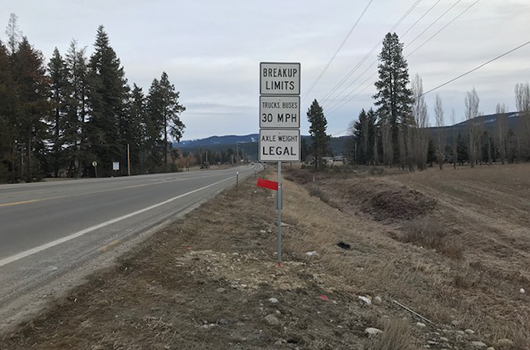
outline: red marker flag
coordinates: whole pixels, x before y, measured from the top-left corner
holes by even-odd
[[[257,186],[260,187],[269,189],[278,191],[278,183],[274,181],[271,181],[259,178],[257,181]]]

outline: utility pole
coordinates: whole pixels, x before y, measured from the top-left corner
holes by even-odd
[[[130,169],[130,148],[128,143],[127,146],[127,160],[128,172],[128,176],[132,175],[131,174]]]

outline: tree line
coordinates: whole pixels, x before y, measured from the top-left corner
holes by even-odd
[[[475,88],[467,93],[464,100],[466,124],[463,128],[447,128],[445,122],[445,113],[442,98],[437,94],[434,109],[436,128],[429,128],[429,115],[421,77],[417,75],[410,81],[407,62],[403,55],[403,46],[396,33],[388,33],[384,38],[378,66],[379,79],[375,84],[377,91],[374,97],[374,108],[362,109],[357,118],[349,125],[350,141],[346,146],[346,155],[350,162],[360,164],[398,166],[405,170],[425,170],[429,164],[437,163],[441,170],[446,162],[452,163],[454,167],[468,163],[472,167],[480,163],[491,163],[498,161],[504,163],[525,162],[530,161],[530,88],[528,83],[517,83],[514,90],[517,113],[515,127],[509,127],[508,119],[510,115],[505,104],[497,104],[495,127],[486,129],[482,112],[479,108],[480,100]],[[323,157],[329,154],[327,143],[330,136],[326,134],[326,121],[322,108],[315,99],[307,113],[312,139],[311,151],[313,156],[312,164],[316,168],[326,166]],[[453,109],[451,115],[451,124],[456,125],[456,115]]]
[[[119,58],[110,44],[109,37],[102,25],[97,30],[93,53],[88,57],[85,47],[79,47],[74,39],[64,56],[56,47],[47,64],[41,51],[37,50],[19,30],[16,15],[12,14],[6,30],[7,42],[0,41],[0,182],[36,181],[45,176],[68,177],[96,176],[107,176],[127,173],[128,165],[132,174],[175,170],[174,160],[179,157],[178,151],[171,148],[171,138],[177,142],[181,141],[185,126],[180,119],[180,114],[186,110],[179,102],[179,94],[165,72],[153,80],[147,93],[135,84],[129,85]],[[113,171],[114,162],[120,162],[120,171]]]

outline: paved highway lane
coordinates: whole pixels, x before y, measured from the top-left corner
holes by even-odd
[[[234,184],[237,170],[241,179],[255,173],[254,165],[230,169],[112,178],[0,186],[0,329],[35,309],[44,301],[42,296],[57,293],[78,281],[80,276],[90,272],[113,257],[106,251],[118,252],[117,246],[126,247],[124,243],[163,222],[187,211],[226,187]]]

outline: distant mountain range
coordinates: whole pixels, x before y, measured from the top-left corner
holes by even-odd
[[[174,146],[182,149],[186,149],[207,148],[216,147],[224,145],[235,145],[238,143],[250,143],[258,141],[259,134],[254,134],[245,135],[241,136],[237,135],[213,136],[207,138],[194,140],[189,140],[181,141],[178,145],[174,143]]]
[[[259,133],[243,135],[212,136],[207,138],[194,140],[187,140],[183,141],[178,144],[174,144],[173,147],[186,151],[192,152],[197,149],[206,149],[216,151],[225,150],[229,148],[236,149],[236,148],[243,149],[245,153],[254,159],[257,159]],[[330,142],[330,147],[334,155],[344,154],[345,143],[349,136],[333,137]],[[497,114],[481,116],[476,118],[483,121],[485,130],[495,130],[497,127]],[[469,121],[464,121],[454,125],[442,127],[445,131],[456,129],[457,132],[465,132],[468,126]],[[518,112],[511,112],[506,114],[508,115],[508,127],[512,129],[516,127],[518,118],[520,117]],[[428,128],[434,133],[441,129],[437,127]],[[303,139],[306,139],[308,144],[310,144],[309,136],[302,136]]]

